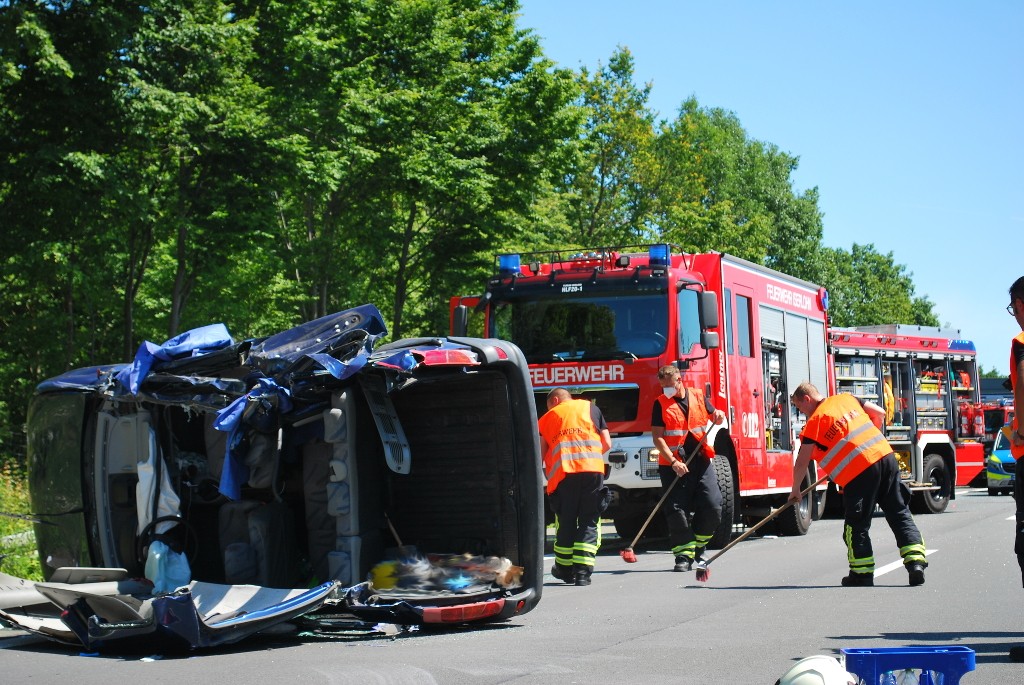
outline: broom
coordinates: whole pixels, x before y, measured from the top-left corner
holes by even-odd
[[[620,551],[620,555],[626,563],[637,563],[637,558],[633,550],[633,548],[638,542],[656,513],[661,507],[671,491],[681,478],[677,475],[667,488],[658,502],[651,512],[635,537],[629,546]],[[691,452],[684,463],[688,466],[701,447],[706,443],[709,431],[705,430],[704,434],[698,444]]]
[[[825,482],[828,478],[827,473],[814,483],[801,491],[799,499],[786,501],[788,502],[777,509],[772,509],[767,516],[724,547],[709,559],[698,563],[695,569],[696,579],[700,582],[707,582],[710,576],[710,571],[708,567],[711,563],[737,544],[748,537],[764,525],[792,506],[815,488]]]

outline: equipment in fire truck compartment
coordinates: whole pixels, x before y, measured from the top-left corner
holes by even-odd
[[[945,430],[949,428],[947,422],[949,409],[946,373],[944,366],[927,360],[914,360],[915,392],[917,412],[917,426],[919,430]]]
[[[785,361],[785,344],[762,339],[763,367],[765,371],[764,385],[765,389],[765,446],[767,450],[791,451],[793,446],[792,413],[788,400],[789,394]]]
[[[978,401],[976,351],[973,342],[959,338],[959,332],[927,327],[873,326],[869,327],[831,329],[829,336],[833,349],[837,392],[849,392],[863,399],[876,402],[886,410],[884,433],[896,455],[903,480],[913,492],[911,508],[914,513],[940,513],[955,496],[955,485],[968,485],[985,468],[982,444],[973,434],[975,409]]]

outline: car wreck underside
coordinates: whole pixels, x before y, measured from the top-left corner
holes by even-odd
[[[542,483],[534,404],[525,362],[517,347],[500,341],[464,338],[404,340],[374,348],[385,329],[376,308],[366,304],[261,340],[235,342],[221,326],[195,330],[159,345],[144,343],[132,364],[77,370],[40,384],[29,410],[28,459],[37,540],[47,582],[33,583],[0,574],[0,619],[50,639],[92,649],[117,649],[159,638],[166,648],[204,648],[230,643],[286,621],[315,622],[323,632],[356,624],[437,625],[502,620],[530,610],[540,599],[543,554]]]

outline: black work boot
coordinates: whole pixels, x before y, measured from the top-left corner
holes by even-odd
[[[909,586],[917,586],[925,584],[925,578],[924,571],[925,565],[919,562],[912,562],[905,565],[909,576]]]
[[[574,578],[573,567],[561,565],[556,562],[552,567],[551,574],[554,578],[570,584],[574,582]]]
[[[675,563],[673,569],[676,572],[687,572],[692,570],[693,561],[690,557],[683,555],[675,556]]]
[[[873,586],[873,573],[855,573],[851,571],[849,575],[841,579],[841,585],[845,587],[868,587]]]
[[[587,586],[591,584],[591,577],[592,569],[587,567],[582,567],[578,565],[574,567],[574,581],[576,586]]]

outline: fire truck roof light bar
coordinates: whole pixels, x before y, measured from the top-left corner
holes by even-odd
[[[649,262],[650,266],[669,266],[670,260],[670,250],[668,244],[655,244],[648,247]]]
[[[499,268],[499,275],[503,277],[512,276],[519,273],[521,263],[519,254],[503,254],[498,256]]]

